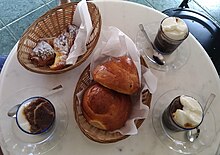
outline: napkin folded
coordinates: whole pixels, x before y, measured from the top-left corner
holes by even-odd
[[[138,75],[141,82],[141,90],[136,94],[131,96],[132,102],[132,111],[130,116],[125,125],[125,126],[118,130],[114,131],[115,132],[119,132],[124,135],[134,135],[138,133],[138,131],[134,121],[137,119],[142,119],[147,118],[149,112],[149,108],[148,106],[143,104],[142,101],[142,93],[143,91],[148,89],[151,93],[155,93],[157,86],[157,79],[148,67],[147,69],[146,67],[141,65],[140,60],[140,54],[135,45],[133,41],[125,34],[122,31],[115,27],[109,26],[111,27],[103,27],[101,32],[100,39],[97,45],[97,47],[94,51],[91,62],[90,68],[91,72],[92,72],[97,65],[102,63],[106,61],[108,61],[109,58],[114,57],[119,57],[125,55],[130,56],[136,66],[138,71]],[[80,94],[79,96],[78,95],[80,101],[81,99]]]
[[[73,16],[73,23],[71,24],[75,25],[79,27],[79,30],[74,42],[73,46],[71,48],[68,56],[66,62],[66,64],[75,64],[77,60],[77,58],[85,53],[87,49],[86,48],[86,44],[89,40],[89,38],[93,28],[91,18],[89,13],[87,4],[86,0],[81,0],[77,5],[77,7]]]

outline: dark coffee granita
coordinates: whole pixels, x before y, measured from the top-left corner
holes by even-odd
[[[54,121],[55,117],[55,110],[53,106],[47,100],[43,98],[38,98],[34,100],[26,107],[25,107],[23,112],[30,125],[30,132],[33,133],[39,133],[43,132],[49,128]]]

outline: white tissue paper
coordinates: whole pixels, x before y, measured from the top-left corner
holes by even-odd
[[[100,39],[94,52],[93,55],[90,67],[91,73],[97,65],[109,60],[109,58],[114,57],[119,57],[125,55],[127,55],[131,57],[134,62],[136,66],[138,71],[139,79],[141,82],[142,86],[140,92],[139,92],[131,97],[132,101],[132,105],[133,105],[131,114],[128,120],[125,125],[125,126],[118,130],[114,131],[115,132],[119,132],[123,135],[134,135],[138,133],[138,132],[137,128],[134,122],[134,120],[147,118],[149,111],[149,107],[143,104],[142,101],[142,92],[147,89],[152,93],[156,92],[157,84],[157,79],[151,71],[147,68],[143,66],[141,66],[140,59],[140,54],[135,45],[133,41],[125,34],[117,28],[115,27],[109,26],[111,27],[104,27],[101,32]],[[81,98],[79,93],[77,97]],[[81,99],[78,100],[81,101]]]
[[[66,64],[75,64],[77,60],[77,58],[85,53],[87,49],[86,48],[86,43],[88,42],[91,32],[93,28],[91,18],[89,13],[87,4],[86,0],[81,0],[77,5],[73,18],[73,24],[79,27],[79,30],[74,42],[73,46],[71,48],[68,56],[66,62]]]

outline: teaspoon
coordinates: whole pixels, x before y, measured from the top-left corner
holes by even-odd
[[[198,126],[196,129],[190,130],[186,132],[186,136],[189,141],[193,143],[199,136],[200,132],[200,130]],[[204,108],[204,118],[207,112],[210,107],[211,104],[216,96],[215,94],[211,93],[210,96],[209,96]]]
[[[163,56],[157,51],[157,49],[151,41],[147,33],[144,28],[143,24],[139,24],[139,27],[140,29],[143,33],[148,42],[150,43],[151,47],[150,47],[153,52],[153,58],[157,64],[161,65],[165,65],[165,61]]]
[[[63,86],[61,85],[59,85],[53,88],[48,92],[44,95],[43,96],[43,97],[47,97],[53,94],[60,92],[62,89],[63,91]],[[17,110],[21,104],[18,104],[14,106],[8,111],[7,115],[10,117],[16,117],[16,114]]]

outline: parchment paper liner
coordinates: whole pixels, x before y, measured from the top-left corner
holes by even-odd
[[[106,143],[115,142],[123,139],[131,135],[137,134],[138,130],[136,129],[142,124],[143,120],[147,117],[149,110],[152,94],[156,90],[157,80],[155,76],[151,72],[142,58],[137,50],[135,45],[131,39],[118,29],[114,27],[108,27],[103,29],[101,37],[99,43],[97,47],[99,47],[94,53],[92,60],[91,65],[86,68],[81,75],[76,87],[74,94],[74,104],[75,118],[82,132],[89,138],[97,142]],[[90,84],[92,82],[92,78],[90,74],[90,70],[92,71],[94,67],[98,64],[108,60],[112,53],[113,53],[115,57],[121,56],[126,54],[126,55],[130,56],[135,63],[137,67],[140,80],[141,78],[142,87],[137,94],[132,96],[132,101],[133,105],[131,117],[129,119],[126,123],[125,127],[113,132],[104,131],[96,128],[90,125],[85,119],[82,114],[80,104],[82,93]],[[113,46],[114,50],[111,48]],[[102,53],[104,50],[104,54]],[[143,65],[141,68],[141,64]]]

